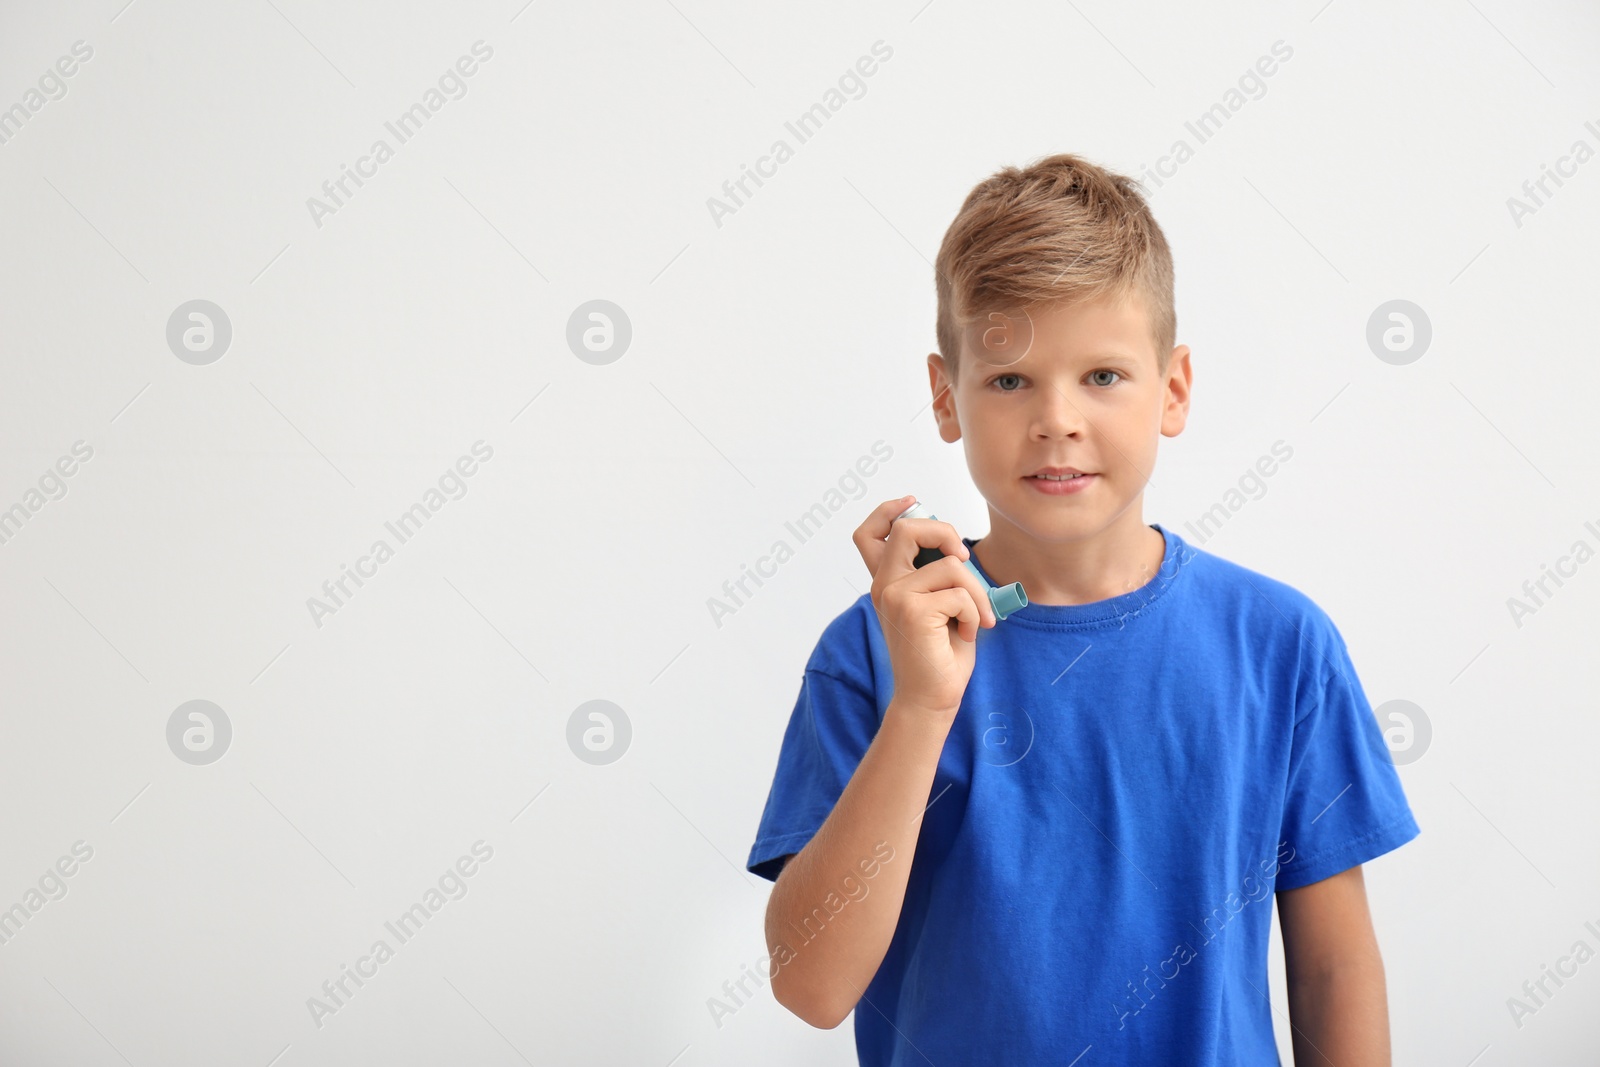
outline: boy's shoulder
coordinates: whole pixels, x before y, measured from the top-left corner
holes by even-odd
[[[831,619],[824,627],[806,663],[806,671],[816,671],[853,683],[866,692],[874,690],[875,660],[887,666],[888,658],[877,611],[869,593],[863,593]]]
[[[1287,624],[1331,626],[1332,620],[1316,601],[1296,586],[1182,540],[1182,547],[1190,556],[1188,565],[1199,588],[1195,591],[1210,602],[1263,614],[1269,619],[1276,618]]]
[[[1292,646],[1301,651],[1306,665],[1320,665],[1323,677],[1349,654],[1342,633],[1329,614],[1317,601],[1296,586],[1202,548],[1186,545],[1191,556],[1188,569],[1194,585],[1189,591],[1189,603],[1203,606],[1202,616],[1213,626],[1236,632],[1262,652]]]

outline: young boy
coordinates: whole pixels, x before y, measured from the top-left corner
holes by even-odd
[[[1169,246],[1133,182],[1068,154],[1005,169],[975,187],[946,234],[937,259],[939,353],[927,360],[941,439],[962,442],[973,480],[989,505],[989,534],[965,540],[945,521],[899,517],[915,498],[884,501],[853,534],[872,577],[871,590],[828,624],[807,664],[747,869],[775,882],[765,921],[775,997],[812,1026],[834,1028],[852,1011],[862,1065],[1138,1065],[1156,1067],[1278,1065],[1267,966],[1272,893],[1280,913],[1296,1066],[1379,1067],[1390,1063],[1385,981],[1359,866],[1420,833],[1340,632],[1314,602],[1291,587],[1197,548],[1141,514],[1159,438],[1183,431],[1190,403],[1190,349],[1177,345]],[[995,587],[1021,581],[1030,603],[999,623],[968,558]],[[946,555],[918,569],[912,561],[927,546]]]

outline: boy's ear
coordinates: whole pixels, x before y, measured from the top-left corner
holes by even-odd
[[[937,353],[930,353],[927,360],[932,394],[932,406],[942,440],[950,444],[960,439],[961,432],[954,402],[954,396],[943,357]]]
[[[1166,395],[1162,413],[1160,431],[1164,436],[1175,437],[1185,428],[1191,399],[1192,371],[1189,346],[1180,345],[1174,348],[1169,364],[1166,382]]]

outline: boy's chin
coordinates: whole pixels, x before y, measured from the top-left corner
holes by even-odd
[[[1043,494],[1024,485],[1000,507],[991,506],[1022,532],[1040,541],[1053,542],[1077,540],[1099,532],[1106,524],[1106,510],[1095,503]]]

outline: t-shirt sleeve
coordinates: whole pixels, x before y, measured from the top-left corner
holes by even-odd
[[[1417,837],[1420,831],[1403,791],[1392,757],[1341,636],[1327,621],[1325,655],[1319,665],[1326,677],[1306,695],[1312,707],[1294,723],[1280,844],[1294,852],[1280,867],[1275,884],[1279,891],[1309,885],[1376,858]]]
[[[827,818],[878,730],[880,716],[871,675],[867,638],[858,621],[850,627],[842,617],[825,634],[808,663],[781,744],[774,777],[747,864],[748,871],[775,882],[787,858],[803,849]]]

